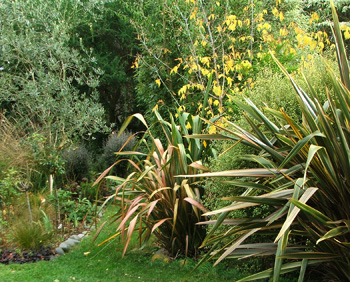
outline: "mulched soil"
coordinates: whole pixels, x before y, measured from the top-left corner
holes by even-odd
[[[43,260],[47,261],[50,260],[55,257],[55,253],[53,249],[49,247],[44,247],[37,251],[22,251],[7,249],[1,249],[0,252],[0,263],[5,264],[14,263],[18,263],[20,264],[40,261]]]

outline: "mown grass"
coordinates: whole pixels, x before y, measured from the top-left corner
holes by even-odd
[[[162,260],[158,260],[152,261],[152,257],[157,248],[153,246],[149,246],[142,250],[132,249],[122,259],[122,251],[119,239],[100,247],[91,244],[94,233],[92,233],[66,255],[58,257],[52,261],[42,261],[37,263],[0,265],[0,281],[5,282],[16,281],[46,281],[50,282],[83,281],[104,281],[108,282],[113,281],[195,281],[234,281],[244,276],[239,269],[226,268],[225,263],[213,268],[211,263],[207,263],[191,274],[196,262],[188,258],[184,265],[181,260],[177,260],[167,263]],[[100,242],[106,238],[113,234],[113,226],[108,226],[100,235],[97,241]],[[136,239],[132,243],[136,246]],[[91,252],[85,256],[86,252]]]

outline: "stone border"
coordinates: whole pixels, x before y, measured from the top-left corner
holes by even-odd
[[[87,236],[88,232],[92,231],[95,229],[95,225],[93,224],[92,224],[89,226],[88,226],[84,224],[84,225],[87,230],[86,230],[81,233],[77,235],[71,235],[68,239],[63,242],[54,250],[56,255],[60,256],[61,255],[65,255],[63,254],[68,253],[71,248],[78,244]],[[101,218],[103,214],[101,208],[97,215],[98,218]]]
[[[55,254],[59,255],[59,256],[69,252],[70,249],[76,245],[80,243],[80,241],[84,239],[87,235],[88,231],[83,231],[83,232],[77,235],[73,235],[71,236],[65,241],[60,244],[59,247],[55,248]],[[89,231],[90,231],[94,230],[94,226],[91,226]]]

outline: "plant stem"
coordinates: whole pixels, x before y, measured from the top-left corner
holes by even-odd
[[[27,188],[25,191],[27,203],[29,215],[30,220],[30,224],[33,225],[33,219],[31,209],[29,198],[29,194]]]
[[[54,182],[53,174],[50,174],[49,177],[49,187],[50,195],[54,194],[53,193],[53,180]]]

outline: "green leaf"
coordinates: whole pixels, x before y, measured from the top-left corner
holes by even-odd
[[[144,124],[147,129],[148,127],[148,125],[146,121],[142,115],[138,113],[133,115],[132,115],[127,118],[121,127],[119,131],[117,136],[119,136],[124,132],[126,128],[130,123],[134,117],[138,119]]]
[[[266,270],[249,276],[239,280],[237,282],[251,281],[255,281],[261,279],[270,278],[273,272],[273,268]],[[296,270],[300,268],[302,264],[301,260],[297,262],[287,263],[281,266],[281,270],[280,274],[283,274],[291,272]],[[311,265],[321,263],[326,261],[328,260],[321,260],[319,261],[308,261],[308,265]]]
[[[262,204],[270,205],[275,206],[279,206],[284,204],[288,201],[286,199],[276,198],[269,198],[262,196],[249,196],[251,197],[245,196],[247,197],[239,196],[233,196],[231,197],[224,197],[223,200],[235,201],[240,202],[246,202]]]
[[[334,228],[330,230],[323,236],[318,240],[317,240],[316,244],[318,244],[323,241],[329,239],[339,236],[349,233],[349,230],[347,226],[341,226]]]
[[[296,206],[303,211],[307,213],[313,217],[317,220],[324,224],[329,225],[326,223],[332,220],[320,212],[313,208],[309,206],[294,199],[290,199],[290,202],[294,204]]]
[[[336,258],[337,256],[336,254],[321,252],[299,252],[297,253],[291,253],[285,254],[280,256],[280,258],[291,259],[298,259],[317,260],[327,260]]]
[[[319,132],[315,132],[311,134],[298,141],[284,160],[280,165],[279,168],[283,168],[290,160],[298,154],[299,154],[301,149],[315,136],[324,137],[324,134],[322,134]]]
[[[195,175],[178,175],[174,177],[245,177],[243,176],[250,177],[274,177],[279,174],[283,173],[287,171],[286,169],[278,170],[280,169],[269,169],[258,168],[254,169],[250,169],[234,170],[222,171],[220,172],[206,173]]]
[[[275,242],[277,242],[289,228],[298,214],[300,210],[298,207],[293,207],[291,211],[285,221],[280,231],[275,240]],[[301,197],[298,202],[303,204],[307,202],[318,189],[316,188],[308,188],[303,194]],[[292,198],[292,199],[289,200],[293,203],[295,203],[291,200],[296,200]]]
[[[298,282],[303,282],[304,280],[305,275],[308,263],[308,259],[303,259],[302,262],[300,271],[298,279]]]

